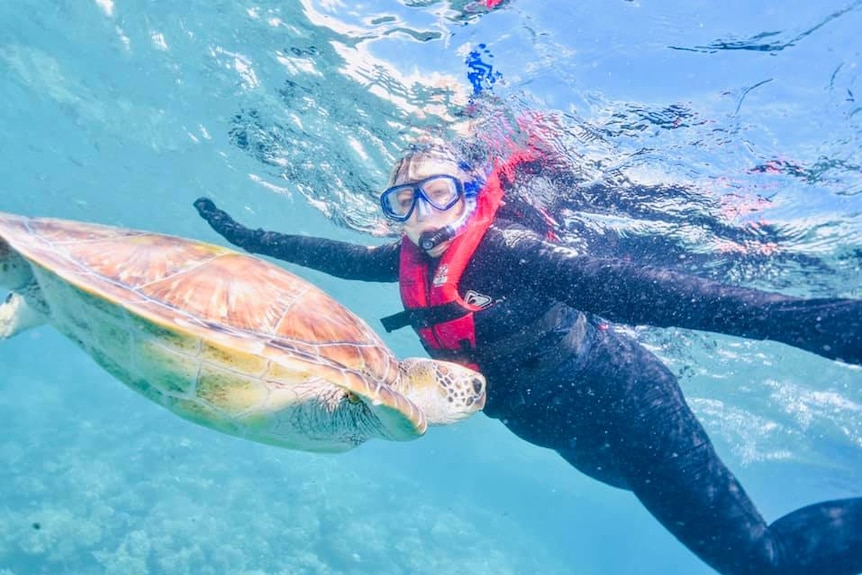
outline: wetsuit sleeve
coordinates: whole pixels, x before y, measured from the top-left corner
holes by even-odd
[[[202,218],[206,220],[214,230],[232,244],[251,253],[268,256],[323,272],[336,277],[363,281],[394,282],[398,280],[398,271],[400,243],[393,243],[371,247],[322,238],[302,236],[248,228],[235,221],[229,214],[217,208],[211,200],[201,197],[194,204]]]
[[[580,310],[589,312],[620,323],[696,329],[749,338],[779,341],[833,359],[840,359],[850,363],[862,364],[862,300],[831,298],[806,299],[725,284],[670,270],[639,265],[627,260],[604,259],[581,255],[569,249],[544,242],[533,233],[512,230],[502,233],[498,246],[499,263],[516,281]]]

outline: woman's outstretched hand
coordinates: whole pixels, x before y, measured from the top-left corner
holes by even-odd
[[[264,230],[260,228],[251,229],[239,224],[226,212],[218,208],[210,198],[200,197],[193,203],[199,214],[215,231],[232,244],[250,253],[264,255],[313,268],[312,262],[325,259],[330,242],[323,240]],[[326,246],[315,249],[323,241]]]
[[[218,208],[211,199],[205,197],[201,197],[194,201],[194,206],[197,210],[199,215],[219,234],[231,243],[243,247],[250,235],[255,232],[238,223],[226,212]]]
[[[193,203],[199,215],[218,231],[218,225],[227,220],[232,223],[235,223],[233,219],[225,212],[219,209],[211,199],[204,197],[200,197]]]

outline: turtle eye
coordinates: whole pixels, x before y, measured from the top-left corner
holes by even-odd
[[[350,391],[346,392],[346,399],[351,403],[359,403],[360,399],[358,395],[353,392]]]
[[[473,389],[476,394],[481,394],[483,390],[484,386],[482,380],[478,378],[474,378],[472,384]]]

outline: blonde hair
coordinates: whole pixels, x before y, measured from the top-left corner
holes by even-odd
[[[444,174],[453,176],[465,182],[476,179],[476,175],[469,166],[462,158],[458,150],[449,144],[440,142],[436,143],[413,146],[394,164],[389,176],[387,187],[410,181],[417,181],[433,175]]]

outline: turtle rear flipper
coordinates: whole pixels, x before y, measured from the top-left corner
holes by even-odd
[[[41,291],[30,265],[4,238],[0,236],[0,286],[10,288],[11,292],[0,306],[0,339],[6,339],[28,329],[45,323],[49,320],[46,316],[47,307],[42,296]]]
[[[47,323],[48,318],[34,306],[28,303],[28,297],[12,291],[0,306],[0,340],[9,338],[28,329]],[[23,291],[38,294],[39,288],[35,281]]]
[[[30,264],[0,235],[0,287],[6,287],[14,291],[19,291],[25,288],[35,281]]]

